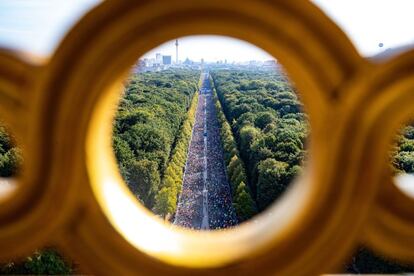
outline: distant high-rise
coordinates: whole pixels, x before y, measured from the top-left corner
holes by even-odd
[[[161,63],[162,65],[162,54],[160,53],[156,53],[156,63],[160,65]]]
[[[163,65],[171,65],[172,61],[172,57],[170,55],[168,56],[164,55],[163,57],[162,55]]]
[[[178,49],[179,43],[178,45],[178,40],[177,38],[175,43],[176,49],[176,63],[177,65],[179,61],[178,60]]]

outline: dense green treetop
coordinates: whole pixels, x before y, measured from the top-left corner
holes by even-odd
[[[23,161],[22,156],[21,150],[14,144],[13,138],[5,127],[0,125],[0,177],[8,177],[15,176],[18,172],[18,170],[21,166]]]
[[[296,174],[304,159],[305,153],[304,147],[308,132],[307,116],[302,111],[302,106],[295,91],[282,71],[278,70],[213,70],[212,74],[217,93],[227,119],[231,124],[241,155],[247,167],[249,185],[255,195],[256,202],[260,210],[264,209],[281,195]],[[264,168],[277,164],[285,164],[281,166],[276,166],[274,171],[265,170]]]
[[[181,128],[194,94],[197,90],[200,72],[182,69],[172,69],[159,72],[149,72],[131,75],[124,90],[114,124],[113,146],[121,173],[132,191],[143,204],[151,209],[155,202],[155,196],[161,188],[161,182],[177,140],[183,130]]]

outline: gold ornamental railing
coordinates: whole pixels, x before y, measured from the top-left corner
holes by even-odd
[[[157,0],[123,1],[108,0],[92,10],[69,32],[50,59],[42,60],[7,50],[0,50],[0,116],[11,128],[23,149],[25,163],[16,192],[0,204],[0,260],[29,253],[45,244],[56,244],[93,273],[112,275],[237,275],[312,275],[335,270],[350,253],[356,244],[362,243],[382,253],[404,261],[414,261],[414,201],[396,188],[388,168],[388,148],[399,126],[414,115],[414,50],[383,64],[374,64],[360,56],[342,31],[309,1],[257,0],[215,0],[203,1],[181,0]],[[309,162],[304,174],[278,203],[258,218],[258,223],[244,224],[237,228],[218,232],[196,232],[174,228],[157,219],[136,202],[123,183],[117,169],[111,147],[111,124],[122,78],[137,58],[154,47],[170,39],[192,34],[214,34],[236,37],[255,44],[279,59],[299,91],[310,118],[312,138],[309,144]]]

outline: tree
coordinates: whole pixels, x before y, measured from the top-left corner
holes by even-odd
[[[0,155],[0,176],[3,177],[10,177],[12,172],[11,168],[10,170],[9,159],[4,155]]]
[[[259,162],[258,167],[257,200],[258,206],[260,210],[264,210],[266,208],[277,198],[283,193],[289,183],[286,182],[288,164],[271,158]]]
[[[275,115],[273,113],[266,111],[268,112],[262,112],[258,113],[256,118],[255,120],[255,126],[263,130],[267,125],[272,124],[276,124],[277,119]]]
[[[239,117],[236,122],[236,126],[238,127],[238,130],[242,128],[243,127],[248,125],[253,126],[256,118],[256,116],[254,113],[250,112],[246,112]]]
[[[404,130],[404,134],[405,138],[412,140],[414,140],[414,127],[412,126],[407,126]]]
[[[240,141],[241,151],[245,154],[243,155],[247,156],[250,150],[250,148],[253,143],[261,134],[260,130],[254,127],[250,126],[244,126],[240,131]]]
[[[241,165],[242,165],[240,158],[236,155],[233,155],[230,160],[229,165],[228,163],[227,170],[228,176],[230,179],[233,175],[236,169],[237,168]]]
[[[155,195],[158,190],[160,183],[160,176],[158,170],[158,166],[156,162],[147,160],[141,160],[139,161],[133,161],[128,168],[128,183],[133,193],[139,197],[147,207],[151,208],[153,204]]]
[[[301,150],[295,143],[291,142],[280,142],[276,144],[276,151],[274,155],[277,160],[283,161],[289,163],[290,165],[294,165],[298,163],[300,159],[301,155]]]
[[[402,151],[404,152],[399,152],[395,157],[394,166],[398,169],[404,172],[409,173],[413,173],[414,171],[414,152],[406,152]]]
[[[177,201],[176,190],[172,187],[163,187],[158,193],[155,198],[155,204],[154,209],[153,209],[155,213],[163,217],[167,217],[167,215],[170,215],[175,213]]]
[[[121,133],[128,130],[134,125],[139,123],[144,124],[149,122],[154,118],[154,114],[146,110],[136,109],[135,109],[131,112],[129,111],[125,112],[125,111],[120,113],[116,122]]]
[[[4,265],[0,266],[0,274],[15,275],[31,274],[32,275],[65,275],[73,273],[70,263],[66,262],[62,256],[54,250],[49,248],[41,251],[36,251],[33,255],[28,257],[23,261],[19,263],[10,262]]]
[[[9,150],[13,147],[11,140],[11,138],[6,129],[6,128],[0,125],[0,154],[3,154]]]
[[[235,190],[241,182],[247,182],[247,180],[244,168],[242,164],[238,164],[235,168],[230,178],[231,184],[232,184],[232,188]]]
[[[414,151],[414,140],[410,140],[406,139],[400,144],[400,149],[398,150],[403,151],[410,152]]]
[[[156,125],[146,124],[136,124],[126,133],[123,136],[130,146],[138,155],[140,151],[149,152],[161,150],[164,151],[166,146],[170,144],[169,140],[171,139],[163,128]]]
[[[231,114],[231,119],[236,118],[237,118],[243,114],[249,112],[253,110],[251,105],[250,104],[242,103],[244,104],[236,105],[233,109],[233,110]]]
[[[17,147],[13,147],[15,148],[12,148],[8,151],[2,156],[0,154],[0,176],[3,177],[10,177],[16,175],[19,168],[21,167],[23,160],[20,149],[17,148]]]
[[[287,170],[286,178],[286,182],[289,183],[296,177],[301,175],[303,171],[302,167],[298,165],[295,165],[291,167]]]
[[[118,136],[114,136],[113,139],[113,148],[118,164],[127,164],[133,160],[135,159],[132,151],[127,142]]]
[[[267,124],[265,128],[263,129],[263,133],[267,134],[270,133],[274,132],[277,128],[277,125],[274,123],[269,123],[271,124]]]
[[[59,254],[52,250],[45,250],[41,252],[36,252],[33,256],[28,258],[25,264],[26,269],[31,272],[35,274],[51,274],[49,275],[58,274],[66,274],[70,273],[70,269]]]
[[[249,219],[254,216],[257,212],[257,211],[254,200],[252,198],[244,182],[241,182],[237,188],[233,202],[234,207],[238,216],[239,222],[242,222]]]

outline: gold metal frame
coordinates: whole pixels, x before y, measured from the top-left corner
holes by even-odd
[[[0,114],[15,133],[24,150],[25,165],[17,192],[0,206],[0,258],[4,259],[24,254],[47,243],[56,243],[93,273],[113,275],[208,275],[251,274],[310,275],[335,270],[358,242],[364,242],[391,256],[410,261],[414,260],[414,228],[413,201],[394,188],[387,166],[387,148],[398,126],[413,114],[410,104],[414,94],[409,92],[414,86],[410,77],[414,62],[414,54],[410,53],[386,64],[375,65],[360,57],[342,31],[309,1],[253,0],[211,0],[207,1],[169,0],[114,1],[108,0],[92,10],[72,29],[49,60],[37,60],[5,50],[0,51]],[[150,49],[173,38],[195,34],[211,34],[231,36],[253,43],[278,58],[299,90],[310,119],[312,138],[309,145],[310,159],[306,171],[281,200],[252,222],[225,231],[204,233],[174,228],[157,219],[134,200],[119,176],[111,147],[111,124],[119,94],[120,82],[136,59]]]

